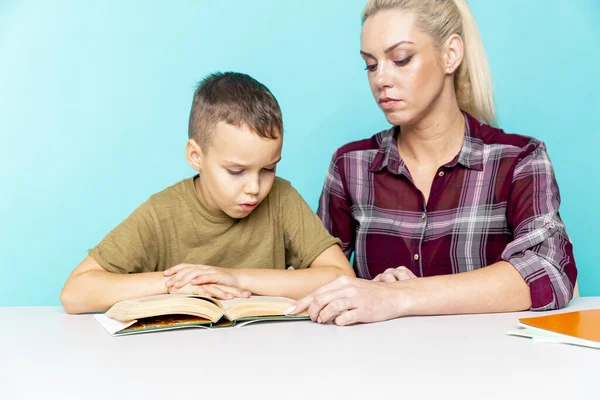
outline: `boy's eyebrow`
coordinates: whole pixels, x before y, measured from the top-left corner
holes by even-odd
[[[247,167],[247,165],[245,164],[230,160],[226,160],[226,159],[222,161],[226,164],[228,164],[234,166],[243,167]],[[276,159],[276,160],[269,164],[267,165],[273,165],[278,163],[281,161],[282,157],[281,156]]]
[[[409,41],[403,40],[392,45],[385,49],[384,52],[386,54],[390,52],[396,48],[397,47],[404,44],[414,44],[413,42]],[[363,56],[372,58],[376,58],[371,54],[360,50],[360,54]]]

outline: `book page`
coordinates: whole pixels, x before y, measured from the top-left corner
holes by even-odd
[[[280,303],[285,302],[291,304],[295,301],[292,299],[284,297],[266,296],[252,296],[249,298],[236,298],[229,300],[220,300],[224,308],[227,309],[234,305],[241,303],[250,303],[254,302],[265,303]]]
[[[124,300],[115,304],[106,312],[106,316],[112,319],[126,322],[131,320],[162,315],[177,314],[184,314],[193,315],[216,321],[224,315],[224,309],[221,303],[215,299],[208,297],[185,294],[168,294],[164,295],[160,295]]]
[[[252,296],[249,298],[239,298],[223,301],[223,304],[226,309],[225,317],[230,320],[234,320],[245,317],[281,316],[285,318],[283,311],[291,305],[295,301],[291,299],[282,297],[266,296]]]
[[[112,319],[108,317],[104,314],[94,314],[94,317],[107,332],[112,336],[113,336],[118,332],[138,322],[135,320],[124,322]]]
[[[539,342],[550,343],[559,343],[575,345],[600,349],[600,343],[598,343],[552,332],[540,329],[530,327],[522,324],[523,328],[511,330],[507,332],[510,335],[526,337]]]

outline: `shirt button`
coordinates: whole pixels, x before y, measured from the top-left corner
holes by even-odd
[[[415,262],[416,261],[419,259],[419,255],[417,254],[415,254],[413,258],[414,258]]]
[[[445,176],[444,175],[444,171],[441,171],[437,174],[441,177]]]
[[[422,213],[421,218],[422,219],[424,220],[426,217],[426,213],[424,213],[426,212]]]

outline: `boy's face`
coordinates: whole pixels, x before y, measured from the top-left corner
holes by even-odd
[[[250,214],[256,207],[269,193],[274,182],[276,164],[281,160],[282,140],[281,134],[277,139],[264,139],[256,135],[245,125],[239,128],[220,121],[216,126],[211,142],[206,148],[202,148],[193,140],[189,141],[186,150],[188,161],[194,169],[201,171],[200,179],[196,180],[196,190],[204,204],[210,209],[223,211],[232,218],[243,218]]]

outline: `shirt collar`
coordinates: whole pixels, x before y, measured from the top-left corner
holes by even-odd
[[[464,111],[465,121],[465,136],[463,144],[457,156],[451,161],[444,166],[447,167],[453,167],[460,164],[466,168],[481,171],[483,168],[483,150],[484,146],[483,142],[480,138],[480,133],[481,123]],[[377,153],[369,167],[369,172],[378,172],[387,167],[389,172],[399,175],[405,173],[406,167],[398,152],[397,144],[397,138],[400,131],[400,127],[396,126],[381,132],[376,136],[379,143],[379,148]]]

